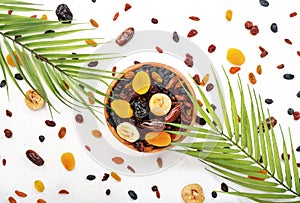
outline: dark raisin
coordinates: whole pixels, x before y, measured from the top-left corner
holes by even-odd
[[[277,33],[278,31],[278,27],[276,23],[272,23],[270,28],[273,33]]]
[[[106,193],[107,197],[108,196],[111,194],[111,190],[109,189],[107,189],[105,193]]]
[[[55,127],[56,125],[57,124],[53,121],[47,120],[46,119],[45,124],[50,127]]]
[[[293,108],[289,108],[287,112],[289,115],[293,115],[294,113],[294,109]]]
[[[210,84],[207,84],[206,89],[206,91],[211,92],[209,91],[213,90],[214,86],[212,83],[208,83]]]
[[[13,134],[11,130],[7,129],[5,129],[4,132],[6,138],[11,138]]]
[[[134,113],[135,117],[139,118],[143,118],[149,115],[150,110],[149,107],[148,103],[145,101],[137,99],[133,100],[130,104],[132,109],[134,109]]]
[[[299,99],[300,97],[300,90],[296,95]]]
[[[281,156],[282,160],[284,160],[284,153],[282,153]],[[289,161],[290,159],[290,154],[287,154],[287,157]]]
[[[284,73],[283,78],[287,80],[291,80],[294,79],[294,75],[292,74],[285,74]]]
[[[11,117],[12,117],[12,112],[8,110],[6,110],[6,116]]]
[[[208,47],[208,52],[211,53],[212,53],[216,50],[216,46],[212,44]]]
[[[98,61],[93,61],[88,63],[88,67],[96,67],[98,65]]]
[[[259,33],[259,29],[257,25],[254,25],[250,30],[250,34],[253,35],[257,35]]]
[[[269,2],[266,0],[260,0],[259,2],[261,6],[268,7],[269,6]]]
[[[158,22],[159,21],[155,18],[152,18],[151,21],[153,24],[157,24]]]
[[[75,117],[76,122],[80,124],[83,123],[84,120],[82,115],[81,114],[77,114]]]
[[[157,189],[156,194],[156,196],[159,200],[160,198],[160,193]]]
[[[151,188],[153,192],[154,192],[158,191],[158,187],[155,185],[153,186],[151,187],[153,188]]]
[[[57,7],[56,12],[56,14],[58,18],[59,21],[65,21],[69,23],[71,23],[72,19],[73,19],[73,15],[70,9],[69,8],[66,4],[61,4]]]
[[[300,147],[299,145],[296,149],[297,152],[300,152]]]
[[[201,117],[197,116],[196,121],[197,123],[201,125],[205,125],[206,123],[205,119]]]
[[[92,0],[93,3],[97,2],[95,1],[97,0]]]
[[[55,33],[55,31],[53,30],[48,30],[44,32],[44,34]]]
[[[102,180],[103,181],[109,180],[108,179],[110,175],[108,173],[104,173]]]
[[[17,73],[14,75],[15,79],[19,80],[23,80],[23,78],[21,74],[19,73]]]
[[[40,157],[40,155],[33,150],[27,150],[26,153],[27,158],[33,163],[38,166],[42,166],[44,164],[44,160]]]
[[[86,88],[81,84],[79,84],[79,88],[80,86],[83,90],[84,89]]]
[[[215,191],[214,190],[211,194],[213,198],[217,198],[217,192]]]
[[[129,190],[128,192],[128,196],[129,195],[131,199],[136,200],[137,200],[138,196],[137,195],[133,190]]]
[[[40,135],[39,137],[39,141],[42,142],[44,142],[45,138],[43,135]]]
[[[225,192],[228,192],[228,188],[227,184],[223,182],[222,184],[221,182],[221,190]]]
[[[0,88],[2,88],[6,86],[6,81],[4,80],[2,80],[0,84]]]
[[[85,178],[90,181],[91,181],[97,178],[96,177],[95,175],[89,175]]]
[[[177,42],[175,43],[179,42],[179,36],[177,32],[175,32],[177,31],[173,32],[173,38],[172,36],[173,41]]]
[[[265,103],[268,104],[272,104],[273,102],[273,100],[271,99],[265,99]]]
[[[283,69],[284,68],[284,64],[279,64],[277,67],[277,69]]]

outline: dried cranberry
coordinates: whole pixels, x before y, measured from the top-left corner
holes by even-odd
[[[157,24],[158,22],[159,21],[155,18],[152,18],[151,21],[153,24]]]
[[[212,44],[208,47],[208,52],[211,53],[212,53],[216,50],[216,46]]]
[[[253,26],[253,23],[250,21],[246,21],[245,24],[245,28],[250,30]]]
[[[250,34],[253,35],[257,35],[259,33],[259,29],[257,25],[254,25],[250,30]]]
[[[187,36],[189,38],[196,36],[198,33],[198,31],[194,29],[190,30]]]
[[[7,129],[5,129],[4,132],[6,138],[11,138],[13,134],[11,130]]]

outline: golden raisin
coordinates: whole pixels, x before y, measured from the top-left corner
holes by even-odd
[[[88,45],[92,45],[94,47],[98,46],[97,45],[97,44],[94,40],[90,39],[85,41]]]
[[[116,173],[115,172],[111,172],[110,174],[112,178],[113,178],[118,182],[122,181],[121,180],[121,177]]]
[[[95,104],[95,100],[94,97],[95,97],[93,93],[94,92],[89,91],[88,93],[91,97],[88,98],[88,100],[91,105]]]
[[[70,171],[74,169],[75,165],[75,160],[73,154],[70,152],[65,152],[67,153],[63,153],[61,157],[61,161],[66,170]]]
[[[92,26],[98,28],[99,26],[99,25],[94,19],[90,19],[90,22]]]
[[[41,20],[47,20],[48,19],[46,14],[43,14],[41,18]]]
[[[94,129],[93,131],[92,129],[92,135],[96,138],[100,138],[102,135],[102,133],[98,130]]]
[[[226,13],[225,18],[229,21],[233,20],[232,19],[232,10],[227,10]]]
[[[45,188],[45,187],[42,181],[38,180],[37,179],[34,183],[34,185],[35,189],[39,192],[43,192]]]
[[[27,194],[18,190],[15,190],[15,194],[19,196],[20,197],[27,197]]]
[[[15,67],[16,67],[16,66],[13,60],[11,55],[9,53],[6,57],[7,62],[10,66]],[[14,51],[14,55],[16,59],[18,64],[21,66],[22,66],[21,62],[16,51]]]
[[[254,84],[252,85],[256,84],[257,81],[254,74],[251,72],[250,74],[249,72],[248,78],[251,83],[252,84]]]
[[[37,203],[48,203],[43,199],[39,199],[38,198]]]
[[[260,76],[262,73],[262,69],[261,65],[258,65],[256,69],[256,71]]]
[[[235,65],[241,66],[240,65],[244,64],[245,60],[245,57],[242,51],[236,48],[229,48],[227,52],[227,60],[231,63]]]

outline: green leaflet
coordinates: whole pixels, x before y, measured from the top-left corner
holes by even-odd
[[[228,194],[240,196],[251,198],[266,199],[292,199],[296,197],[298,196],[286,194],[268,193],[270,194],[258,193],[250,193],[234,192],[226,192],[226,194]]]

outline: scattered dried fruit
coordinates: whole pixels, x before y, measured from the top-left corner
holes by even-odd
[[[35,151],[30,149],[31,150],[27,150],[26,153],[27,158],[33,163],[38,166],[40,166],[44,165],[44,161],[40,155],[36,152]]]
[[[287,80],[291,80],[294,79],[294,75],[292,74],[285,74],[284,73],[283,78]]]
[[[58,133],[58,136],[61,140],[66,134],[66,128],[65,127],[61,127]]]
[[[200,18],[196,16],[191,16],[188,18],[194,21],[200,21]]]
[[[124,10],[125,12],[132,8],[132,6],[128,3],[126,3],[125,6]]]
[[[283,152],[281,155],[282,160],[285,160],[285,157]],[[289,161],[290,159],[290,154],[287,154],[287,157]]]
[[[201,85],[204,86],[206,85],[209,80],[210,76],[210,74],[205,74],[203,78],[202,77]]]
[[[12,138],[12,136],[13,134],[11,130],[7,129],[5,129],[4,132],[6,138]]]
[[[253,23],[250,21],[246,21],[244,27],[245,25],[245,28],[249,30],[253,27]]]
[[[270,28],[273,33],[277,33],[278,31],[278,27],[276,23],[272,23]]]
[[[221,182],[221,190],[225,192],[228,192],[228,188],[227,184],[223,182],[222,184]]]
[[[69,190],[68,192],[66,189],[62,189],[57,193],[62,194],[69,194]]]
[[[171,141],[171,137],[169,133],[165,132],[148,132],[145,136],[145,141],[154,146],[160,147],[164,147],[170,145]]]
[[[290,12],[290,17],[294,17],[297,16],[297,12],[292,12],[291,14]]]
[[[48,203],[43,199],[39,199],[38,198],[37,203]]]
[[[90,181],[97,179],[96,178],[96,176],[94,175],[89,175],[85,178]]]
[[[188,39],[189,38],[196,36],[198,33],[198,31],[194,29],[192,29],[192,31],[191,29],[187,35]]]
[[[266,0],[259,0],[261,6],[268,7],[269,6],[269,2]]]
[[[284,39],[284,40],[287,44],[292,45],[292,44],[291,40],[287,39]]]
[[[163,49],[161,49],[161,48],[157,46],[156,49],[158,53],[163,53]]]
[[[138,196],[137,195],[133,190],[129,190],[128,192],[128,196],[129,195],[131,199],[136,200],[137,200]]]
[[[250,34],[253,35],[257,35],[259,33],[259,29],[257,25],[253,25],[251,29],[250,30]]]
[[[61,156],[61,161],[65,169],[69,171],[73,170],[75,167],[75,159],[72,153],[70,152],[66,152],[67,153],[63,153]]]
[[[47,120],[46,119],[45,124],[50,127],[55,127],[56,125],[57,124],[53,121]]]
[[[181,196],[184,202],[187,203],[203,203],[205,199],[202,187],[199,184],[195,183],[194,184],[190,184],[185,186],[182,190],[181,192]]]
[[[84,120],[82,115],[81,114],[77,114],[75,117],[75,121],[80,124],[83,123]]]
[[[104,173],[102,180],[103,181],[109,180],[108,179],[110,175],[106,173]]]
[[[35,182],[34,180],[34,185],[35,189],[39,192],[43,192],[45,188],[45,187],[42,181],[40,180],[36,180]]]
[[[173,32],[173,38],[172,36],[173,42],[174,40],[177,44],[179,41],[179,37],[177,32],[175,32],[177,31]]]
[[[157,158],[157,163],[159,168],[162,168],[163,166],[163,162],[162,158],[158,157],[160,158]]]
[[[116,12],[113,18],[113,21],[116,21],[117,20],[119,16],[119,12]]]
[[[31,109],[34,110],[38,110],[44,107],[45,103],[44,99],[34,90],[28,90],[26,93],[25,102],[26,106]]]
[[[152,18],[151,21],[153,24],[157,24],[158,22],[159,21],[155,18]]]
[[[118,182],[122,181],[121,180],[121,178],[116,172],[112,172],[111,171],[110,176]]]
[[[193,78],[197,85],[201,85],[201,83],[200,76],[197,74],[196,73],[193,77]]]
[[[96,138],[98,138],[102,137],[102,133],[98,130],[94,129],[93,131],[92,129],[92,135]]]
[[[98,28],[99,26],[99,25],[94,19],[90,19],[90,22],[92,26]]]
[[[130,27],[128,28],[124,31],[117,37],[116,42],[119,46],[123,46],[131,40],[134,34],[134,28],[132,27]]]
[[[46,14],[43,14],[41,18],[41,20],[48,20],[48,18]]]
[[[7,159],[2,159],[2,165],[5,166],[6,166],[7,161],[5,160]]]
[[[227,10],[225,16],[226,20],[231,21],[232,19],[232,10]]]
[[[14,62],[12,57],[9,53],[6,57],[6,60],[8,64],[12,67],[16,67],[15,62]],[[15,56],[17,63],[20,65],[18,66],[22,66],[20,59],[18,56],[17,52],[15,50],[14,53],[14,58]]]
[[[22,198],[27,197],[27,194],[18,190],[15,190],[15,194],[20,197],[24,197]]]
[[[256,71],[260,76],[262,73],[262,69],[261,65],[258,65],[256,69]]]
[[[240,71],[241,68],[239,67],[231,67],[229,70],[230,73],[233,74],[238,73],[236,72]]]
[[[257,83],[257,81],[255,76],[252,72],[248,74],[248,78],[251,83],[252,85],[253,83],[253,85]]]
[[[235,65],[239,65],[239,66],[243,64],[244,64],[245,60],[245,57],[242,51],[236,48],[229,48],[227,52],[227,56],[226,57],[229,62]]]
[[[114,163],[119,164],[123,164],[124,163],[124,159],[121,157],[113,157],[112,160]]]
[[[132,87],[133,89],[136,93],[141,95],[146,93],[149,89],[151,84],[151,81],[149,76],[148,73],[144,72],[145,71],[140,71],[139,73],[138,71],[133,79],[132,83]]]
[[[294,120],[299,120],[300,118],[300,112],[298,111],[294,111],[293,116]]]
[[[109,196],[111,192],[110,188],[109,190],[108,188],[105,193],[106,193],[107,196]]]
[[[9,203],[17,203],[17,202],[11,195],[8,199]]]
[[[216,46],[213,44],[211,44],[208,48],[208,52],[211,53],[212,53],[216,50]]]

